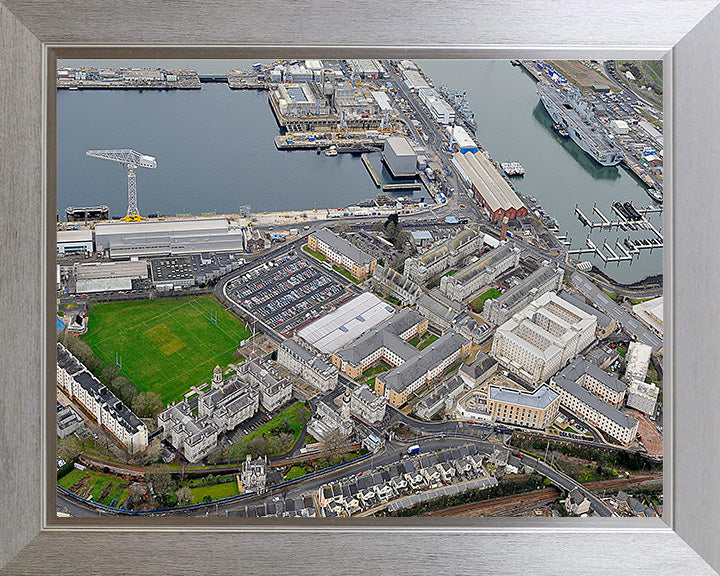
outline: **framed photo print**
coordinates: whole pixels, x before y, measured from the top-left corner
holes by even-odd
[[[720,18],[714,2],[573,3],[552,7],[507,1],[495,6],[397,3],[393,5],[208,3],[200,5],[71,4],[54,7],[6,0],[0,4],[3,162],[3,366],[2,460],[8,471],[2,496],[2,573],[74,573],[81,566],[102,573],[467,573],[525,572],[531,556],[535,573],[614,571],[621,566],[640,574],[713,574],[720,566],[716,545],[718,452],[714,437],[715,276],[708,247],[716,242],[712,172],[720,113],[713,97],[718,70],[716,33]]]

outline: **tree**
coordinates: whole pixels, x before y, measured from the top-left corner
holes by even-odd
[[[191,489],[187,486],[183,486],[176,491],[176,495],[178,504],[183,505],[187,505],[192,504],[193,498]]]
[[[164,503],[168,502],[169,498],[174,492],[176,487],[175,483],[172,479],[168,466],[157,467],[155,471],[146,475],[147,480],[151,483],[156,497],[162,502]]]
[[[121,374],[119,368],[115,365],[108,365],[103,368],[101,373],[100,380],[109,387],[113,380],[117,379]]]
[[[347,437],[342,434],[340,430],[336,429],[328,433],[323,441],[325,449],[328,453],[330,459],[335,459],[344,453],[349,445],[349,441]]]
[[[133,400],[138,393],[137,387],[125,376],[119,376],[112,380],[109,387],[126,405],[130,406]]]
[[[132,410],[140,417],[145,417],[149,418],[153,417],[162,409],[163,405],[158,394],[152,391],[138,393],[132,400]]]

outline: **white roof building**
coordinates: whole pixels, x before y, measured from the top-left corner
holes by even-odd
[[[638,318],[661,335],[663,334],[663,305],[664,303],[663,296],[648,301],[642,302],[633,306],[633,311]]]
[[[394,314],[395,309],[372,293],[366,292],[344,304],[332,312],[314,322],[297,332],[297,336],[324,353],[332,353],[345,346],[367,331],[376,326]]]

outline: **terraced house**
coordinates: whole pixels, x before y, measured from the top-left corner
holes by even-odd
[[[86,410],[101,427],[111,433],[119,442],[123,444],[131,455],[144,451],[148,445],[148,433],[147,426],[120,400],[103,384],[73,355],[61,344],[57,342],[57,385],[67,394],[69,398],[78,403]]]
[[[327,228],[322,228],[308,236],[308,247],[313,250],[322,254],[334,264],[349,271],[353,277],[359,280],[363,280],[369,275],[373,273],[377,260],[343,238],[339,237]]]

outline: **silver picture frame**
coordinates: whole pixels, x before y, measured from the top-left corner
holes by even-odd
[[[163,2],[99,0],[49,3],[30,0],[0,0],[0,277],[2,316],[0,323],[0,471],[0,574],[365,574],[577,574],[713,574],[720,569],[720,451],[717,444],[720,398],[717,373],[720,271],[711,252],[720,239],[716,218],[720,201],[713,169],[720,161],[720,57],[720,11],[717,0],[577,0],[561,3],[515,0],[469,2],[397,0],[391,3],[340,0],[308,2],[217,0]],[[571,58],[602,57],[664,58],[665,64],[666,167],[665,252],[665,519],[513,519],[329,521],[294,523],[268,521],[242,524],[211,518],[69,518],[60,522],[55,513],[54,428],[46,415],[52,418],[55,360],[52,320],[55,297],[51,271],[55,253],[53,206],[55,202],[55,63],[57,58],[148,57],[158,58],[283,57],[289,56],[405,56],[413,58]]]

